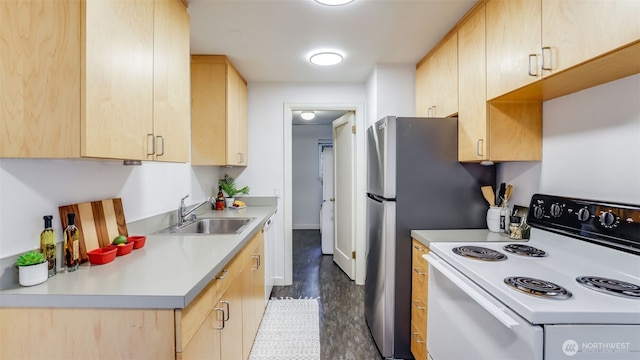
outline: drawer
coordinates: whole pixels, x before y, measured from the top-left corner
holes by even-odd
[[[175,309],[176,333],[176,351],[181,351],[189,343],[204,321],[208,317],[216,302],[217,282],[214,278],[185,309]]]
[[[412,299],[411,308],[411,321],[421,328],[426,329],[427,325],[427,318],[428,310],[426,302],[420,299]]]
[[[411,326],[411,341],[410,345],[411,351],[415,358],[415,360],[427,360],[426,341],[426,327],[423,329],[412,321]]]

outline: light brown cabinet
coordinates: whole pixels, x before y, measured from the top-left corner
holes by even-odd
[[[507,0],[489,0],[487,4],[487,60],[488,72],[487,99],[494,99],[524,87],[520,98],[536,96],[541,100],[545,100],[629,75],[638,72],[637,58],[638,50],[634,50],[636,60],[634,65],[624,54],[607,54],[637,42],[640,38],[640,2],[626,0],[616,1]],[[536,84],[540,80],[561,73],[566,70],[577,70],[574,74],[568,73],[566,78],[544,84]],[[604,55],[610,58],[604,64],[589,68],[591,61],[604,61],[598,58]],[[591,70],[585,72],[575,66]],[[575,84],[563,85],[564,81]]]
[[[428,261],[421,256],[428,253],[430,249],[413,238],[412,243],[413,247],[412,252],[412,285],[411,308],[411,344],[410,342],[411,351],[416,360],[424,360],[428,359],[427,346],[427,318],[428,310],[427,306],[428,292]]]
[[[185,360],[190,359],[203,359],[246,360],[249,355],[266,306],[264,290],[264,270],[263,265],[264,253],[263,234],[259,231],[249,242],[227,265],[224,269],[182,313],[182,346],[177,345],[177,358]]]
[[[458,55],[457,34],[454,33],[449,37],[434,51],[429,54],[417,65],[416,72],[416,116],[431,117],[446,117],[454,115],[458,112],[458,80],[457,57]]]
[[[191,96],[192,106],[191,139],[192,153],[191,162],[195,165],[248,166],[248,90],[246,82],[225,56],[221,55],[193,55],[191,59]]]
[[[67,1],[39,2],[3,1],[0,5],[1,15],[2,77],[8,80],[0,93],[2,123],[0,127],[0,157],[54,158],[83,157],[146,160],[187,161],[188,137],[185,132],[161,133],[168,122],[160,117],[155,121],[154,110],[172,115],[172,128],[188,123],[188,90],[186,86],[188,66],[188,46],[183,45],[188,38],[189,22],[184,4],[178,0],[139,1]],[[171,88],[175,93],[162,97],[162,88]],[[153,91],[159,91],[157,103]]]
[[[541,103],[537,101],[504,102],[494,101],[486,103],[487,74],[485,46],[486,42],[485,31],[486,26],[485,7],[482,3],[458,28],[459,111],[458,116],[458,159],[462,162],[495,161],[525,161],[540,160],[542,155],[542,120]]]

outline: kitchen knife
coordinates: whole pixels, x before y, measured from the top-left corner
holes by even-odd
[[[499,188],[497,196],[496,203],[500,207],[504,199],[506,189],[506,185],[505,183],[501,183]]]

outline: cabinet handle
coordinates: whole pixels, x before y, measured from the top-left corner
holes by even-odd
[[[226,311],[225,313],[226,317],[227,318],[223,317],[224,321],[228,321],[230,317],[230,305],[228,301],[221,301],[219,302],[225,305],[226,305]]]
[[[414,305],[415,305],[417,309],[421,310],[425,310],[428,308],[425,306],[419,306],[419,300],[414,300]]]
[[[223,275],[221,276],[215,278],[219,280],[225,279],[229,272],[228,270],[224,269],[222,272]]]
[[[243,164],[244,162],[244,154],[242,153],[238,153],[238,162],[239,164]]]
[[[424,272],[420,272],[420,268],[414,268],[414,271],[419,275],[425,275],[428,273]]]
[[[546,70],[551,71],[553,62],[552,59],[552,54],[551,47],[547,46],[543,47],[542,48],[542,70]],[[545,58],[545,52],[548,53],[549,62],[549,66],[545,66],[546,63]]]
[[[164,137],[162,136],[156,136],[157,139],[158,137],[161,141],[161,147],[162,151],[157,154],[157,156],[163,156],[165,152],[165,144]]]
[[[477,142],[477,156],[482,157],[484,156],[483,152],[483,148],[484,140],[482,139],[478,139]]]
[[[420,335],[418,333],[414,333],[412,334],[414,338],[417,343],[424,343],[424,340],[420,340],[418,336]]]
[[[258,270],[260,268],[261,262],[260,255],[258,254],[254,255],[252,255],[252,258],[256,259],[256,267],[252,270]]]
[[[419,251],[421,252],[425,252],[425,249],[420,246],[416,245],[414,245],[414,248]]]
[[[537,77],[538,75],[538,69],[537,54],[529,54],[529,66],[528,73],[530,76]],[[535,74],[532,70],[532,59],[535,59]]]
[[[226,320],[225,321],[225,316],[224,309],[220,308],[214,308],[215,311],[218,311],[222,313],[222,325],[221,327],[217,327],[214,329],[219,330],[220,330],[224,329]]]
[[[151,147],[152,151],[150,154],[148,151],[147,156],[151,156],[155,154],[156,144],[155,140],[156,140],[154,135],[152,134],[147,134],[147,146],[148,144],[148,138],[151,137],[152,141],[152,145]]]

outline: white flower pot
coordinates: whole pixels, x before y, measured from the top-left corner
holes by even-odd
[[[235,198],[225,198],[225,203],[227,208],[231,208],[233,205],[235,201]]]
[[[45,282],[48,278],[48,262],[45,262],[38,264],[26,266],[18,266],[19,274],[19,281],[20,285],[25,286],[31,286],[39,284]]]

